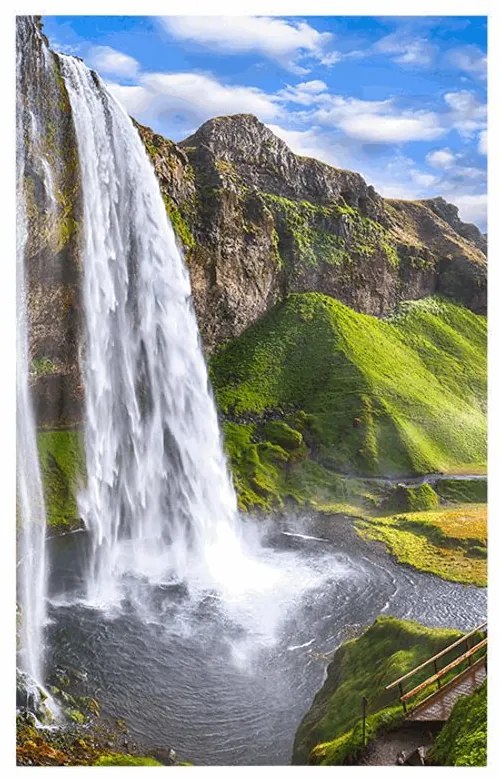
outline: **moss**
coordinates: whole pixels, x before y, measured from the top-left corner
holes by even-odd
[[[427,628],[414,622],[380,615],[370,628],[358,638],[345,643],[336,651],[333,661],[328,668],[327,679],[315,698],[312,706],[300,725],[295,738],[293,763],[303,764],[308,762],[324,765],[342,764],[353,760],[362,748],[361,713],[363,696],[368,700],[368,739],[373,738],[378,731],[389,728],[403,718],[396,691],[385,691],[385,686],[456,640],[461,634],[453,630]],[[425,668],[411,680],[416,685],[429,675]]]
[[[300,448],[303,441],[302,434],[285,423],[281,421],[269,421],[264,426],[263,431],[267,439],[271,442],[280,446],[287,451],[294,451]]]
[[[224,427],[225,444],[233,470],[233,478],[238,497],[239,509],[246,510],[255,507],[268,510],[277,503],[281,504],[282,482],[283,476],[280,469],[280,464],[287,461],[288,455],[281,447],[267,443],[262,443],[255,440],[255,426],[225,422]]]
[[[16,719],[16,745],[17,765],[25,766],[163,766],[157,760],[146,756],[123,753],[123,734],[119,737],[102,723],[92,721],[82,726],[79,718],[75,718],[73,723],[65,724],[63,728],[38,728],[29,714],[19,714]]]
[[[37,377],[42,376],[49,375],[55,373],[59,370],[59,365],[49,358],[45,357],[40,358],[32,359],[31,366],[31,370]]]
[[[85,716],[81,711],[75,709],[71,709],[66,711],[69,718],[74,722],[80,724],[84,724],[87,720]]]
[[[415,487],[407,487],[400,484],[392,490],[383,505],[383,509],[414,512],[434,509],[438,507],[439,503],[439,496],[429,484],[425,483]]]
[[[358,532],[365,538],[384,542],[398,561],[437,575],[449,580],[482,586],[487,585],[486,546],[487,522],[486,504],[465,504],[449,508],[441,507],[435,511],[415,512],[393,516],[368,518],[358,521]]]
[[[112,753],[102,755],[95,761],[94,766],[162,766],[162,764],[153,758],[124,754]]]
[[[178,239],[186,250],[195,247],[195,240],[188,224],[182,214],[180,209],[168,195],[164,193],[162,195],[167,213],[169,217],[174,231]]]
[[[342,201],[328,205],[318,205],[305,200],[296,201],[268,193],[260,193],[260,196],[276,217],[278,225],[292,238],[295,250],[301,262],[314,267],[322,263],[339,266],[352,265],[353,256],[370,257],[378,250],[385,253],[388,263],[395,268],[399,265],[399,259],[389,234],[380,224],[362,215],[359,210]]]
[[[435,765],[444,766],[486,766],[487,752],[487,686],[486,681],[480,688],[471,695],[459,699],[455,705],[447,722],[437,736],[429,756],[430,762]]]
[[[274,416],[302,434],[304,445],[300,457],[311,459],[322,468],[326,488],[336,473],[391,476],[484,469],[486,457],[486,319],[448,301],[434,298],[405,305],[392,321],[384,321],[357,312],[327,296],[316,293],[293,294],[236,339],[218,349],[211,359],[211,376],[220,410],[236,424],[245,425],[249,416],[253,419],[249,442],[255,456],[259,441],[266,440],[264,418]],[[297,471],[304,467],[285,459],[272,478],[276,505],[281,503]],[[423,506],[417,502],[436,500],[427,487],[407,494],[408,508]],[[233,467],[236,473],[245,459],[241,439],[237,447],[227,444]]]
[[[486,479],[440,479],[435,486],[435,490],[442,500],[452,503],[484,503],[487,499],[487,483]]]
[[[78,526],[78,509],[76,499],[76,493],[84,481],[85,471],[85,464],[82,435],[79,431],[71,430],[52,430],[38,432],[38,448],[45,495],[48,525],[53,528],[66,529]]]

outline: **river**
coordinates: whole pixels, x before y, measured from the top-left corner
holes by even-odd
[[[414,619],[430,626],[444,626],[468,629],[481,622],[486,616],[486,589],[449,582],[396,564],[379,545],[359,540],[348,517],[329,517],[301,515],[265,524],[258,556],[278,574],[270,586],[256,582],[223,599],[215,593],[201,592],[194,597],[181,586],[136,579],[124,583],[120,607],[103,611],[84,603],[82,570],[87,546],[84,532],[51,539],[51,595],[48,657],[52,668],[77,669],[84,675],[87,694],[97,697],[104,717],[125,719],[132,737],[146,748],[174,747],[180,756],[198,765],[289,765],[295,730],[324,680],[327,658],[343,640],[358,633],[381,613]]]

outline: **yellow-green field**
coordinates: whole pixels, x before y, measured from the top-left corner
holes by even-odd
[[[425,511],[368,518],[358,521],[358,532],[363,538],[384,542],[391,553],[400,562],[437,575],[449,580],[483,586],[487,584],[486,542],[487,536],[487,504],[462,504],[451,507],[444,507],[431,511]]]

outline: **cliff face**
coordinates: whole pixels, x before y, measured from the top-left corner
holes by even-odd
[[[70,425],[80,420],[83,394],[78,357],[80,339],[79,294],[81,277],[79,245],[81,213],[79,193],[79,165],[70,106],[58,56],[44,48],[40,24],[29,17],[20,17],[17,24],[17,47],[22,57],[17,94],[19,119],[25,127],[32,125],[32,132],[23,136],[24,148],[17,151],[24,156],[23,190],[27,225],[27,239],[25,254],[27,305],[30,339],[29,350],[30,376],[37,420],[40,425]]]
[[[172,221],[184,249],[191,274],[193,295],[206,350],[240,333],[290,292],[318,291],[329,294],[361,312],[381,316],[389,315],[402,300],[415,299],[437,292],[442,293],[480,313],[486,310],[486,240],[477,228],[459,221],[456,207],[439,198],[412,202],[384,199],[356,173],[336,169],[319,161],[294,155],[282,141],[252,115],[237,115],[209,120],[197,132],[176,146],[138,124],[138,129],[153,162]]]

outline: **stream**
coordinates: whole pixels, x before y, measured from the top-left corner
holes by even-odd
[[[328,657],[345,639],[357,634],[381,613],[413,619],[430,626],[445,626],[468,630],[486,618],[486,590],[439,579],[395,563],[380,546],[359,539],[348,517],[325,518],[306,514],[260,525],[263,529],[255,555],[273,578],[260,577],[225,596],[204,589],[189,593],[183,585],[148,581],[139,577],[123,579],[121,603],[101,610],[84,602],[83,573],[88,548],[85,532],[50,539],[51,575],[47,655],[53,668],[76,669],[84,675],[87,694],[97,697],[104,717],[125,719],[132,738],[149,749],[173,747],[182,758],[198,765],[290,765],[294,733],[323,681]]]

